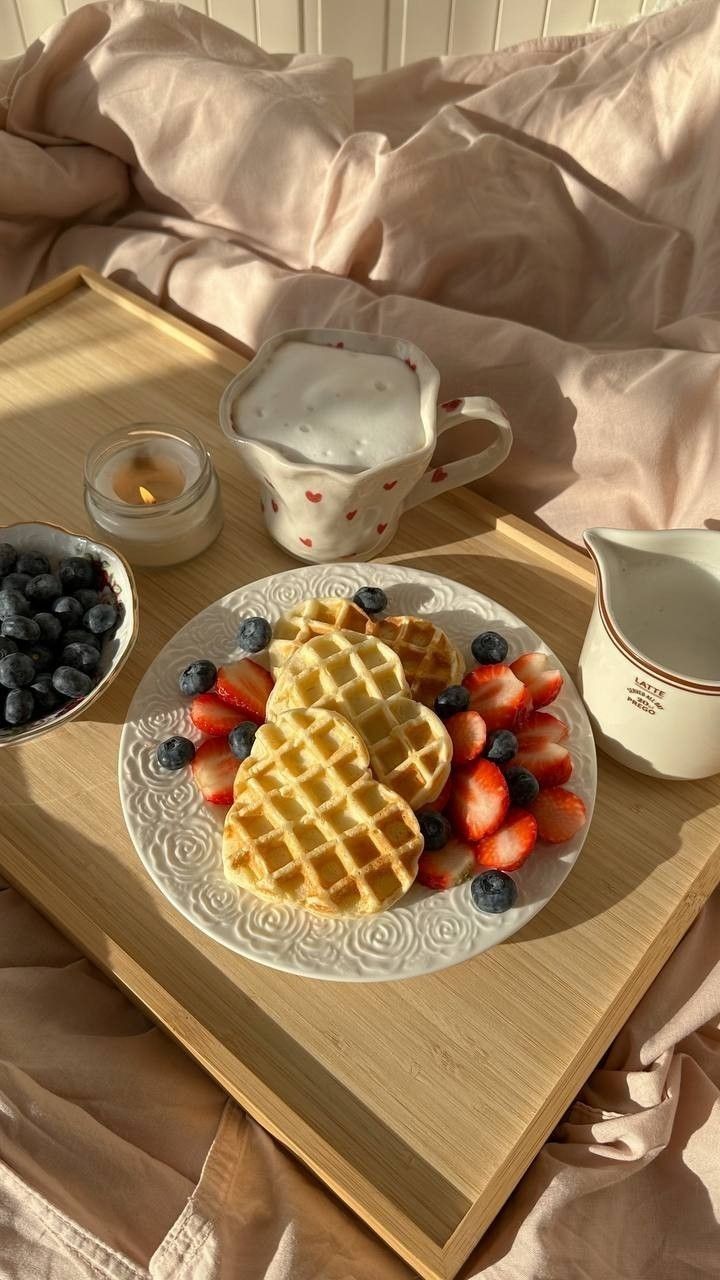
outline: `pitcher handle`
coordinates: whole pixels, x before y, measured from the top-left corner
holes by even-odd
[[[432,467],[422,475],[406,497],[403,510],[430,499],[447,490],[470,483],[489,473],[502,463],[509,454],[513,439],[511,427],[500,406],[492,399],[479,396],[471,396],[446,402],[438,407],[437,436],[467,421],[482,420],[490,422],[498,428],[498,433],[494,441],[478,452],[444,465]]]

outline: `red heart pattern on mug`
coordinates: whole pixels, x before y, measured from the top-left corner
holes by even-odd
[[[446,470],[441,467],[436,468],[431,477],[431,482],[434,483],[439,482],[445,479],[448,474]]]
[[[412,362],[409,358],[405,358],[405,361],[404,361],[411,371],[416,372],[416,363]]]
[[[264,513],[265,509],[265,505],[263,500],[261,498],[260,500],[260,508],[262,513]]]
[[[278,503],[277,503],[274,497],[271,501],[272,508],[275,513],[277,513],[279,509]]]
[[[397,483],[397,479],[387,483],[384,483],[383,488],[388,491],[393,489]]]
[[[312,539],[308,538],[300,537],[300,542],[304,545],[308,547],[312,547]]]
[[[320,502],[323,496],[321,492],[313,492],[309,490],[304,493],[306,497],[311,503],[316,503]]]
[[[377,525],[377,530],[378,534],[382,534],[387,527],[387,523],[381,523]]]
[[[441,408],[447,412],[451,412],[457,409],[461,404],[463,400],[459,399],[453,399],[446,402],[442,403]]]
[[[346,513],[346,520],[351,521],[357,514],[357,510],[359,509],[355,509]]]

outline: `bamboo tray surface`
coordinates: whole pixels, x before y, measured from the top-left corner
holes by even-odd
[[[197,560],[170,570],[136,572],[141,609],[139,642],[117,681],[85,716],[40,740],[0,751],[0,871],[139,1002],[256,1118],[300,1157],[424,1277],[445,1280],[456,1273],[720,877],[720,778],[691,783],[665,783],[628,772],[601,756],[596,810],[585,848],[566,883],[539,916],[509,942],[462,965],[420,978],[377,984],[318,983],[254,965],[208,939],[172,909],[145,873],[124,829],[115,778],[119,735],[133,690],[154,656],[187,619],[238,585],[294,565],[260,528],[257,492],[217,427],[217,403],[227,381],[244,363],[243,357],[84,269],[76,269],[0,313],[0,434],[5,465],[0,479],[1,523],[42,518],[78,531],[88,528],[82,502],[82,458],[97,435],[128,422],[153,419],[186,425],[207,441],[221,477],[227,521],[218,542]],[[507,605],[542,635],[572,671],[576,663],[593,598],[593,574],[586,556],[500,512],[475,494],[461,489],[407,515],[386,558],[457,579]]]

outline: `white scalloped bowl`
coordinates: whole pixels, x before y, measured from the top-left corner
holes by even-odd
[[[125,559],[113,549],[82,534],[76,534],[56,525],[38,522],[0,526],[0,542],[10,542],[19,552],[30,551],[45,554],[53,564],[68,556],[90,556],[101,564],[120,610],[120,622],[110,638],[103,644],[99,670],[100,678],[88,695],[43,718],[16,728],[0,728],[0,747],[34,739],[68,722],[87,710],[91,704],[98,700],[116,677],[130,654],[138,633],[138,602],[133,574]]]

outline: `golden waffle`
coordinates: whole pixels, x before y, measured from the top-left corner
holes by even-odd
[[[275,678],[283,665],[302,644],[316,636],[332,630],[343,629],[364,632],[368,615],[348,598],[310,598],[290,607],[273,625],[273,637],[268,649],[271,672]]]
[[[423,842],[415,816],[409,806],[370,775],[366,745],[348,722],[331,712],[316,709],[288,711],[258,729],[250,756],[240,765],[235,783],[235,801],[226,818],[223,840],[223,860],[226,879],[266,900],[290,902],[324,916],[360,916],[376,913],[393,905],[414,882]]]
[[[415,809],[436,800],[449,774],[453,748],[446,730],[436,714],[410,697],[401,662],[389,647],[374,637],[351,632],[333,631],[304,643],[283,668],[267,702],[266,715],[271,720],[292,707],[321,707],[341,714],[359,731],[368,747],[372,769],[377,779],[393,789]]]
[[[399,616],[367,620],[365,631],[387,644],[400,657],[412,696],[425,705],[432,707],[438,694],[448,686],[460,683],[465,671],[464,659],[447,635],[428,618],[409,616]]]

